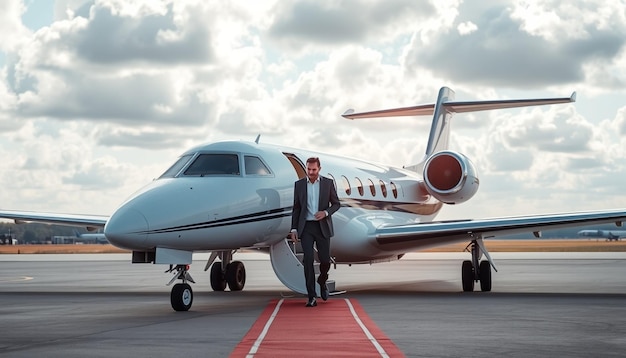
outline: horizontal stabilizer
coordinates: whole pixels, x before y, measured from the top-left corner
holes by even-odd
[[[575,102],[576,98],[576,92],[573,92],[570,97],[557,98],[539,99],[504,100],[480,101],[452,102],[444,103],[444,106],[448,111],[458,113],[473,112],[487,110],[511,108],[531,106],[535,106],[557,104]]]
[[[480,101],[467,101],[461,102],[457,101],[443,102],[442,106],[447,112],[454,113],[462,113],[498,109],[513,108],[530,106],[549,105],[554,104],[575,102],[576,98],[576,94],[574,91],[570,97],[555,98],[535,99],[502,100]],[[416,106],[356,113],[351,109],[347,110],[342,116],[348,119],[353,119],[402,116],[410,116],[433,115],[436,104],[427,104]]]
[[[382,117],[405,116],[411,116],[432,115],[434,112],[435,104],[427,104],[425,105],[399,108],[366,112],[356,113],[351,108],[342,114],[343,117],[349,119],[371,118]]]

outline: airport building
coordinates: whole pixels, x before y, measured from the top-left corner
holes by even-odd
[[[0,234],[0,245],[17,245],[18,243],[16,237],[15,239],[15,235],[8,233],[10,234]]]

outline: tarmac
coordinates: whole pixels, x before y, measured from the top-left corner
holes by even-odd
[[[470,257],[467,253],[427,253],[409,254],[400,261],[370,265],[339,266],[330,273],[338,288],[347,292],[329,299],[345,298],[356,299],[378,326],[409,357],[473,357],[496,356],[521,357],[588,356],[623,357],[626,351],[626,253],[492,253],[498,272],[493,272],[493,292],[464,293],[461,289],[461,261]],[[234,258],[244,262],[247,270],[247,286],[240,292],[213,292],[210,288],[208,272],[203,271],[208,254],[196,254],[190,273],[195,280],[193,306],[189,312],[173,312],[169,302],[170,287],[165,286],[171,277],[161,265],[131,265],[129,254],[41,255],[0,255],[0,357],[45,357],[167,357],[183,355],[187,357],[228,357],[271,300],[286,297],[307,301],[283,287],[274,274],[268,256],[254,253],[237,253]]]

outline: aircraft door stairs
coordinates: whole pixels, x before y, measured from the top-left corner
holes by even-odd
[[[289,240],[285,239],[276,243],[270,247],[270,258],[273,270],[280,281],[287,287],[293,291],[307,296],[303,267],[303,255],[300,244],[292,244]],[[331,295],[336,292],[335,285],[335,281],[329,278],[327,281],[328,290]],[[316,258],[314,262],[314,267],[316,279],[320,275],[319,262]],[[320,295],[320,289],[318,284],[316,284],[316,293],[319,298]]]

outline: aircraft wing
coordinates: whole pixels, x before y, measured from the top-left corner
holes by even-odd
[[[91,231],[95,229],[102,228],[104,227],[109,217],[108,216],[92,215],[66,214],[50,213],[26,211],[20,211],[0,210],[0,218],[9,219],[13,220],[17,223],[31,222],[35,222],[51,224],[55,224],[71,226],[84,227]]]
[[[626,220],[626,208],[622,210],[583,212],[513,217],[496,218],[472,220],[447,221],[409,224],[411,225],[382,226],[376,229],[374,234],[377,242],[382,245],[391,244],[397,244],[414,247],[443,245],[455,242],[512,234],[528,232],[538,233],[543,230],[555,229],[612,222],[619,226]]]

